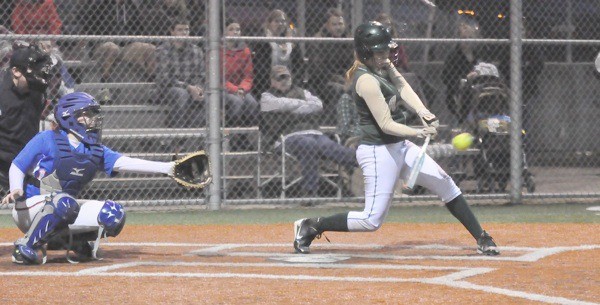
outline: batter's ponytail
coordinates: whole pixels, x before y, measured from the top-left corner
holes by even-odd
[[[355,73],[358,68],[362,63],[357,57],[355,52],[355,59],[352,66],[348,69],[345,75],[346,80],[346,84],[348,87],[351,86],[353,79]]]

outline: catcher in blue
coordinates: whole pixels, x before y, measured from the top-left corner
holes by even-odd
[[[373,232],[381,227],[390,207],[397,180],[401,177],[406,181],[421,149],[408,138],[423,138],[436,135],[439,121],[424,105],[404,78],[390,62],[388,58],[390,50],[393,45],[390,30],[377,22],[370,22],[359,25],[355,31],[354,40],[357,60],[347,74],[348,81],[352,84],[353,96],[359,118],[361,138],[356,154],[357,160],[362,170],[365,183],[365,206],[363,211],[354,211],[333,215],[328,217],[308,218],[297,220],[294,224],[295,239],[293,245],[297,253],[309,253],[311,242],[325,231]],[[438,196],[454,217],[460,221],[477,242],[477,252],[486,255],[498,255],[499,251],[492,237],[483,229],[468,205],[460,190],[450,176],[430,157],[426,156],[416,182]],[[406,125],[405,110],[416,112],[427,126],[423,128],[413,128]]]
[[[77,199],[80,192],[95,176],[96,172],[102,170],[112,177],[120,172],[155,173],[169,175],[179,183],[189,188],[201,188],[210,182],[210,169],[206,156],[201,150],[174,162],[158,162],[128,157],[116,152],[101,144],[102,118],[100,106],[92,96],[83,92],[75,92],[61,97],[55,109],[55,117],[59,127],[55,130],[42,131],[32,138],[13,161],[9,171],[10,193],[2,199],[2,204],[15,203],[12,214],[18,228],[26,235],[17,240],[12,254],[12,262],[19,264],[42,264],[46,262],[46,250],[67,250],[67,259],[73,263],[84,260],[97,259],[97,251],[101,237],[117,236],[124,228],[126,213],[122,205],[110,200],[89,200]],[[27,174],[31,175],[35,179],[25,179]]]

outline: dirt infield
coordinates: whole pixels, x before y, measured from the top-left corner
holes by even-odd
[[[103,260],[72,265],[64,259],[64,252],[49,251],[49,262],[42,266],[18,266],[10,262],[11,243],[21,235],[16,229],[0,229],[0,304],[38,304],[45,302],[67,304],[97,303],[114,304],[416,304],[465,304],[486,303],[509,304],[595,304],[600,298],[600,224],[492,224],[486,226],[501,246],[502,256],[490,258],[474,254],[474,243],[463,228],[456,224],[386,224],[376,233],[329,233],[330,244],[323,239],[315,241],[311,255],[292,254],[292,224],[279,225],[155,226],[128,226],[118,238],[101,244]]]

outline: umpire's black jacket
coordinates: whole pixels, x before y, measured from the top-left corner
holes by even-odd
[[[6,181],[2,181],[1,176],[7,177],[9,168],[14,158],[27,143],[31,139],[39,132],[40,120],[45,104],[43,93],[31,90],[29,93],[21,94],[17,91],[13,81],[11,69],[0,71],[1,82],[0,85],[0,182],[2,187],[7,187]]]

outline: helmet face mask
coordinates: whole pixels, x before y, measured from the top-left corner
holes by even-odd
[[[75,112],[75,116],[77,121],[82,125],[87,133],[92,132],[99,133],[102,129],[103,117],[100,112],[100,106],[90,106]]]
[[[364,62],[373,57],[374,52],[381,51],[388,51],[396,46],[392,41],[391,29],[374,20],[370,22],[359,25],[355,31],[354,35],[355,51],[360,60]]]
[[[100,106],[92,96],[83,92],[75,92],[63,96],[59,101],[55,111],[55,117],[60,128],[72,134],[82,142],[89,144],[101,144],[102,125],[103,119],[101,112]]]
[[[26,80],[30,89],[39,92],[43,92],[48,88],[51,76],[52,60],[49,54],[43,50],[36,44],[31,44],[18,41],[13,46],[14,51],[10,61],[10,65],[20,71]]]

